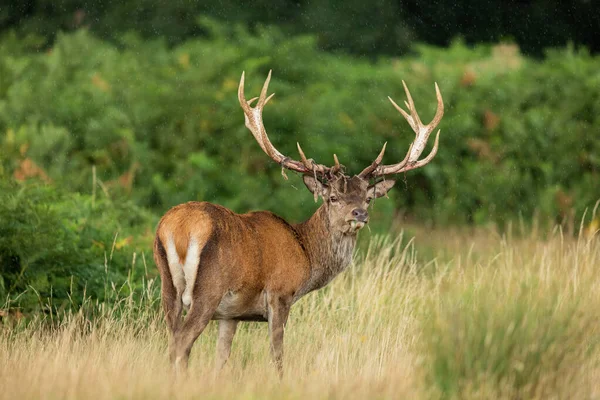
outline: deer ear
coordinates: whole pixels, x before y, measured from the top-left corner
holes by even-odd
[[[315,199],[316,201],[316,196],[324,196],[326,193],[327,188],[328,190],[328,186],[320,182],[320,181],[309,175],[304,175],[303,180],[306,186],[311,192],[311,193],[315,194]]]
[[[389,190],[393,187],[396,181],[394,180],[383,180],[372,185],[368,187],[367,191],[368,195],[374,198],[378,198],[386,195]]]

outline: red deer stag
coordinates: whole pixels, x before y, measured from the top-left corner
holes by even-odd
[[[306,222],[292,225],[268,210],[237,214],[222,206],[205,202],[190,202],[173,207],[163,217],[159,223],[154,244],[154,258],[162,279],[162,303],[171,335],[170,358],[176,370],[187,367],[191,348],[210,320],[219,320],[217,351],[217,364],[220,369],[228,359],[238,321],[268,321],[271,354],[281,376],[283,369],[282,363],[284,327],[292,304],[311,291],[322,288],[351,263],[358,231],[368,223],[368,206],[373,199],[384,196],[396,182],[378,178],[411,170],[425,165],[432,160],[438,149],[439,129],[432,151],[426,158],[419,160],[429,136],[441,120],[444,110],[442,97],[436,83],[437,110],[433,121],[426,126],[421,122],[408,89],[403,81],[407,99],[408,114],[390,98],[391,102],[409,123],[416,135],[404,159],[397,164],[381,165],[386,143],[374,162],[352,178],[344,173],[335,155],[335,163],[331,168],[307,158],[298,144],[300,162],[285,156],[272,145],[263,124],[262,110],[274,94],[266,96],[271,75],[270,71],[259,97],[246,101],[244,94],[244,73],[239,84],[238,97],[245,116],[245,124],[265,153],[283,168],[303,174],[304,183],[313,194],[322,198],[324,202]],[[182,308],[188,309],[183,319]],[[250,105],[258,99],[255,108]]]

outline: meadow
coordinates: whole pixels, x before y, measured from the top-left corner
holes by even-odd
[[[290,398],[408,398],[419,399],[524,398],[597,398],[600,394],[600,332],[597,317],[600,304],[600,241],[584,226],[576,233],[521,226],[508,227],[502,234],[492,228],[455,228],[435,229],[409,225],[386,237],[365,232],[353,265],[329,286],[300,300],[293,308],[286,331],[285,375],[280,382],[269,358],[267,324],[246,323],[237,331],[229,364],[218,374],[214,368],[216,324],[211,323],[192,351],[189,375],[175,378],[167,361],[167,332],[159,306],[157,281],[148,275],[142,297],[136,297],[107,282],[107,289],[116,300],[110,306],[88,298],[79,309],[29,320],[6,317],[0,331],[0,399],[93,399]],[[145,268],[154,269],[151,260]]]

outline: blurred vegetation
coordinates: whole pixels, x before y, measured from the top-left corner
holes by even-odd
[[[436,110],[433,82],[439,82],[446,108],[438,156],[427,167],[408,173],[395,191],[393,207],[417,218],[438,222],[502,222],[520,213],[527,219],[536,212],[559,223],[574,209],[580,214],[600,197],[597,183],[600,165],[600,144],[593,134],[600,128],[600,59],[572,48],[551,51],[541,63],[522,56],[514,45],[480,46],[472,49],[457,41],[449,50],[420,45],[418,57],[384,58],[374,63],[321,52],[311,36],[288,37],[276,29],[266,29],[253,36],[240,26],[230,28],[207,20],[204,27],[213,31],[211,39],[190,40],[171,50],[161,41],[143,42],[131,35],[123,37],[120,47],[98,40],[84,30],[59,36],[53,48],[40,52],[35,38],[23,40],[6,34],[0,42],[0,127],[4,169],[14,176],[37,174],[29,169],[40,168],[39,177],[73,191],[91,193],[92,167],[96,167],[98,179],[110,197],[130,199],[137,205],[161,213],[169,207],[188,200],[208,199],[236,210],[269,209],[296,220],[307,217],[315,207],[297,175],[285,182],[278,168],[262,151],[244,126],[236,93],[241,70],[247,71],[247,96],[257,95],[270,67],[275,70],[270,90],[278,94],[265,110],[265,124],[276,147],[296,158],[295,143],[300,141],[308,155],[323,163],[331,163],[335,152],[350,174],[358,172],[374,158],[385,141],[389,141],[384,163],[401,161],[414,135],[406,122],[384,97],[403,100],[402,79],[408,83],[423,120],[428,121]]]
[[[97,36],[117,42],[124,32],[136,31],[146,38],[164,38],[169,44],[178,44],[192,37],[204,36],[211,32],[196,24],[196,16],[203,15],[219,19],[225,24],[243,23],[254,29],[263,25],[277,25],[287,34],[293,35],[310,33],[316,36],[320,48],[369,56],[403,54],[410,50],[412,42],[420,42],[447,47],[456,36],[464,37],[467,43],[496,42],[511,38],[528,54],[541,56],[545,48],[565,45],[571,42],[584,45],[596,53],[600,48],[600,41],[597,34],[597,22],[600,18],[600,7],[597,2],[586,0],[440,0],[433,1],[415,0],[376,0],[367,2],[360,0],[311,1],[305,0],[254,0],[251,5],[241,6],[236,0],[222,0],[215,2],[176,0],[168,1],[144,0],[100,1],[96,0],[21,0],[0,7],[0,29],[15,28],[20,32],[40,34],[52,41],[58,31],[67,31],[88,26]]]
[[[335,152],[350,174],[357,173],[375,158],[384,142],[389,142],[384,163],[401,161],[414,134],[385,97],[403,101],[402,79],[408,83],[423,121],[431,119],[435,109],[434,81],[439,83],[446,106],[438,155],[429,166],[401,176],[390,200],[380,199],[374,206],[373,226],[387,229],[397,214],[429,223],[503,224],[519,217],[528,220],[534,215],[550,224],[577,221],[599,198],[600,142],[594,137],[600,126],[600,59],[572,46],[548,52],[544,61],[525,58],[514,44],[469,47],[458,39],[447,50],[419,44],[414,55],[403,58],[381,57],[375,61],[321,51],[315,36],[290,36],[277,28],[258,28],[253,33],[243,25],[232,26],[202,18],[201,26],[208,36],[182,42],[172,48],[164,39],[148,40],[130,32],[105,42],[84,29],[58,35],[52,47],[47,49],[45,37],[7,32],[0,39],[0,260],[0,294],[5,298],[29,290],[24,304],[31,308],[37,297],[53,291],[58,301],[68,301],[72,286],[101,298],[106,279],[101,277],[117,231],[119,240],[130,240],[110,260],[117,282],[122,282],[130,269],[132,251],[149,251],[152,232],[160,215],[173,205],[191,200],[208,200],[242,212],[254,209],[269,209],[294,222],[307,217],[317,208],[298,175],[288,173],[290,181],[283,180],[279,168],[262,151],[245,127],[236,94],[241,70],[247,71],[247,96],[257,95],[270,67],[275,70],[270,89],[278,94],[265,110],[265,124],[274,144],[284,153],[296,158],[295,143],[300,142],[307,154],[322,163],[332,163]]]
[[[547,398],[558,392],[564,387],[577,387],[587,360],[591,359],[597,345],[597,337],[590,341],[587,336],[596,322],[584,311],[588,308],[574,296],[553,296],[565,289],[557,285],[551,290],[544,287],[545,281],[531,287],[527,283],[513,284],[511,296],[502,296],[509,285],[501,286],[484,282],[479,285],[469,282],[469,287],[448,289],[447,297],[432,304],[433,316],[424,323],[424,352],[429,355],[426,365],[430,365],[427,378],[442,394],[439,398],[479,398],[474,393],[487,391],[496,395],[483,397],[494,398],[499,393],[514,399],[514,392],[526,393],[528,398]]]

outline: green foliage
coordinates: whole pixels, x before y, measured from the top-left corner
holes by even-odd
[[[29,311],[43,306],[48,311],[71,306],[77,308],[84,299],[84,294],[100,301],[105,300],[106,286],[115,282],[120,286],[132,271],[131,256],[134,247],[143,245],[142,249],[148,249],[148,240],[140,237],[135,240],[127,236],[135,226],[138,230],[149,217],[130,203],[113,204],[105,200],[96,201],[89,196],[67,194],[57,191],[54,187],[35,184],[18,185],[5,179],[0,179],[0,297],[3,303]],[[48,304],[52,310],[47,309]]]
[[[600,144],[592,134],[600,128],[599,59],[571,48],[549,52],[543,63],[524,58],[513,45],[468,47],[457,41],[449,50],[420,46],[418,56],[400,59],[382,58],[376,63],[328,54],[317,49],[314,37],[289,37],[274,29],[263,29],[255,36],[241,26],[229,27],[205,19],[203,28],[212,32],[212,39],[188,41],[171,50],[162,42],[143,42],[133,35],[124,36],[119,47],[98,40],[84,30],[59,36],[54,47],[39,53],[35,39],[22,40],[7,34],[0,42],[0,136],[7,173],[13,173],[27,157],[41,167],[51,179],[70,190],[90,192],[92,169],[95,165],[99,182],[113,199],[125,198],[161,213],[171,206],[188,200],[210,200],[238,210],[269,209],[295,221],[306,217],[316,208],[297,175],[285,182],[274,164],[262,152],[244,126],[236,94],[240,72],[246,69],[248,97],[257,94],[269,68],[275,69],[270,89],[278,94],[265,111],[265,124],[276,147],[294,158],[296,141],[301,142],[307,154],[322,163],[330,163],[335,152],[351,174],[359,171],[373,159],[385,141],[389,143],[384,163],[401,160],[413,136],[407,124],[385,99],[388,94],[400,102],[404,97],[401,80],[408,82],[424,121],[432,117],[435,101],[433,82],[439,82],[446,105],[438,156],[428,167],[408,173],[392,193],[393,205],[381,199],[376,206],[390,216],[394,208],[423,219],[440,222],[501,223],[520,214],[527,218],[537,212],[552,222],[572,218],[571,209],[576,209],[575,220],[600,197],[598,179]]]

